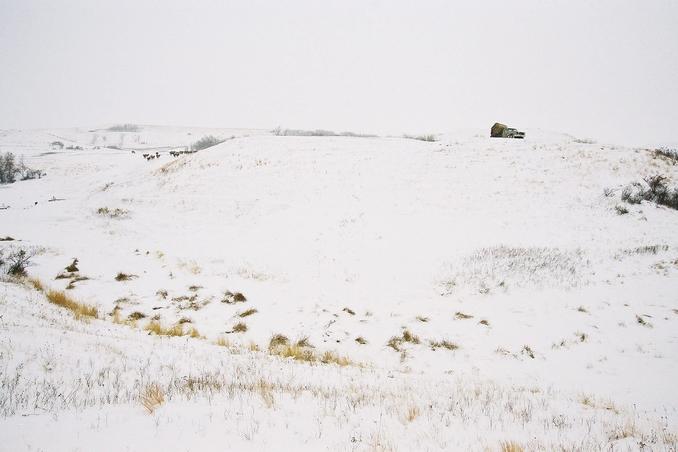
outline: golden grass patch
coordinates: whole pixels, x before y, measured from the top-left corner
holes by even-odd
[[[165,399],[164,393],[158,384],[153,383],[147,386],[143,391],[140,396],[140,400],[142,405],[146,410],[151,415],[158,407],[164,403]]]
[[[151,320],[144,329],[155,335],[177,337],[185,335],[183,325],[179,324],[174,325],[166,328],[162,326],[160,322],[155,320]]]
[[[98,316],[98,311],[96,307],[80,302],[71,297],[64,292],[49,289],[46,293],[46,296],[49,302],[69,310],[75,315],[76,319],[97,318]]]

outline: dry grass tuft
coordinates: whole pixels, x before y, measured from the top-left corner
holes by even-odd
[[[271,350],[277,347],[289,345],[289,338],[281,334],[274,334],[271,338],[269,342],[269,350]]]
[[[415,420],[420,414],[420,409],[416,406],[413,406],[409,407],[405,415],[405,418],[407,422],[411,422]]]
[[[323,353],[320,359],[321,362],[325,364],[336,364],[343,367],[344,366],[351,365],[352,361],[347,357],[338,355],[338,354],[332,351],[327,351]]]
[[[279,346],[272,350],[271,354],[279,356],[285,358],[292,358],[297,361],[311,362],[315,362],[317,359],[312,349],[306,347],[302,347],[295,345],[282,345],[284,346]]]
[[[128,319],[134,321],[142,319],[147,317],[146,314],[143,313],[139,311],[135,311],[128,315]]]
[[[130,213],[127,210],[118,208],[112,209],[107,208],[109,207],[99,207],[96,212],[98,215],[110,218],[121,218],[125,217]]]
[[[430,341],[430,343],[431,349],[435,351],[436,349],[441,348],[445,348],[445,349],[453,351],[459,349],[460,347],[455,343],[445,339],[444,339],[440,341]]]
[[[517,443],[513,441],[503,441],[505,442],[501,442],[500,446],[501,448],[501,452],[524,452],[524,448]]]
[[[339,355],[334,352],[328,351],[319,356],[314,352],[313,347],[305,336],[292,345],[286,336],[279,334],[275,334],[271,339],[269,343],[269,354],[285,358],[291,358],[296,361],[311,363],[320,362],[324,364],[336,364],[342,366],[350,365],[352,362],[349,358]],[[255,351],[259,351],[257,346]]]
[[[355,339],[355,340],[358,344],[363,345],[367,344],[369,342],[366,339],[361,336],[360,336]]]
[[[77,258],[74,258],[73,262],[65,268],[65,271],[72,273],[74,272],[78,272],[79,270],[78,266],[77,266],[79,261],[78,260]]]
[[[416,319],[421,322],[425,323],[429,321],[431,319],[428,317],[420,316],[416,316]]]
[[[240,318],[244,318],[248,316],[252,315],[258,312],[258,310],[254,308],[250,308],[243,312],[239,314],[238,314]]]
[[[652,328],[652,324],[644,319],[644,315],[636,315],[636,322],[640,325],[648,327],[648,328]]]
[[[247,331],[248,329],[247,325],[243,322],[239,322],[233,326],[232,331],[232,332],[237,333],[243,333]]]
[[[473,315],[466,314],[458,311],[458,312],[455,313],[455,319],[461,320],[474,318],[473,317]]]
[[[588,310],[583,306],[579,306],[577,309],[578,312],[584,313],[588,313]]]
[[[41,280],[37,278],[28,278],[28,283],[36,290],[41,292],[44,291],[44,286]]]
[[[222,303],[231,304],[239,303],[248,301],[247,300],[247,299],[243,294],[239,292],[233,293],[229,291],[226,291],[222,300],[221,301]]]
[[[148,413],[151,414],[161,405],[164,403],[165,399],[164,393],[158,384],[153,383],[147,386],[146,387],[140,396],[141,403]]]
[[[479,324],[486,326],[489,326],[489,321],[485,319],[481,320],[480,319]]]
[[[347,313],[351,315],[355,315],[355,312],[351,309],[347,307],[344,307],[342,310],[342,311]]]
[[[275,399],[273,393],[273,388],[271,384],[262,378],[256,385],[256,389],[259,394],[262,398],[263,401],[268,408],[272,408],[275,403]]]
[[[311,345],[309,340],[308,336],[304,336],[297,340],[295,345],[298,347],[304,347],[313,348],[313,345]]]
[[[401,345],[405,342],[415,344],[420,344],[420,338],[416,335],[410,332],[409,330],[405,329],[402,334],[402,336],[394,336],[389,339],[386,345],[399,353],[401,350]]]
[[[231,345],[230,341],[226,338],[222,336],[221,336],[215,341],[215,345],[216,345],[224,347],[230,347]]]
[[[137,277],[137,275],[132,274],[128,274],[121,272],[120,272],[115,276],[115,280],[118,281],[127,281]]]
[[[70,310],[75,315],[76,319],[94,318],[98,318],[98,311],[96,307],[79,302],[72,298],[62,291],[48,290],[46,294],[48,301],[52,303]]]
[[[402,340],[406,342],[416,344],[420,344],[420,338],[416,335],[410,332],[409,330],[405,329],[402,334]]]
[[[529,345],[524,345],[521,351],[522,354],[526,354],[527,355],[534,360],[535,356],[534,352]]]
[[[250,342],[248,345],[248,350],[252,352],[259,352],[260,350],[260,349],[257,343],[253,342]]]
[[[191,338],[196,338],[200,339],[204,338],[195,327],[191,326],[193,327],[189,328],[188,333],[186,334],[190,335]],[[178,325],[181,326],[181,324]]]
[[[160,322],[155,320],[151,320],[146,326],[144,330],[149,331],[149,334],[154,334],[160,336],[164,336],[179,337],[184,335],[183,325],[179,324],[166,328],[162,326]]]
[[[400,347],[402,343],[402,338],[399,336],[393,336],[387,341],[387,346],[390,347],[397,352],[401,351]]]

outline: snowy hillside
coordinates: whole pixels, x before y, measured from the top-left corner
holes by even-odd
[[[622,188],[649,175],[664,174],[672,187],[678,185],[678,165],[647,150],[593,143],[562,134],[528,130],[526,140],[490,139],[485,131],[448,133],[434,143],[395,137],[273,136],[269,131],[143,126],[136,132],[95,129],[0,131],[0,153],[13,152],[45,177],[0,185],[0,239],[5,256],[21,248],[35,254],[24,278],[5,278],[0,292],[0,450],[553,450],[677,450],[678,438],[678,211],[648,201],[632,205],[621,201]],[[81,320],[46,299],[50,289],[97,308],[97,319]],[[171,156],[207,134],[227,141],[195,153]],[[275,334],[287,337],[291,344],[270,344]],[[157,335],[173,328],[187,334],[177,337]]]

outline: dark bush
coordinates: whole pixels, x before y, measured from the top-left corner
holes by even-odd
[[[35,253],[21,249],[13,250],[6,258],[0,257],[0,266],[6,266],[6,274],[13,276],[26,276],[26,269],[30,264],[31,259],[34,257]]]
[[[120,132],[138,132],[142,130],[143,129],[139,126],[134,124],[120,124],[109,127],[107,130],[109,131]]]
[[[678,150],[674,149],[666,148],[662,148],[654,149],[653,153],[654,157],[658,158],[662,158],[675,165],[678,164]]]
[[[23,157],[17,164],[14,154],[8,152],[4,154],[0,154],[0,183],[11,183],[15,182],[18,175],[21,180],[25,180],[39,178],[43,175],[42,171],[29,168],[24,164]]]
[[[226,140],[210,135],[203,137],[191,145],[191,149],[194,151],[197,151],[211,147],[224,142]]]
[[[678,210],[678,187],[670,188],[667,184],[668,177],[661,175],[655,175],[644,178],[645,186],[641,183],[635,182],[623,189],[621,196],[622,201],[632,204],[638,204],[644,200]]]

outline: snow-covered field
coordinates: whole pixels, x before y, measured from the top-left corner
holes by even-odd
[[[40,292],[26,281],[0,281],[0,450],[640,450],[677,450],[678,438],[678,211],[652,204],[624,205],[630,212],[621,216],[616,210],[623,186],[658,172],[678,184],[678,166],[643,149],[592,143],[562,134],[528,130],[526,140],[489,139],[486,130],[443,134],[437,143],[392,137],[373,138],[272,136],[268,131],[144,126],[138,133],[83,129],[0,131],[0,151],[23,155],[26,165],[46,171],[46,177],[0,186],[0,232],[4,252],[22,248],[37,253],[26,271],[45,286]],[[313,347],[298,347],[307,355],[345,357],[350,365],[295,360],[269,354],[269,340],[278,333],[294,342],[305,337]],[[98,319],[83,321],[46,300],[48,287],[98,308]],[[169,156],[208,133],[228,141],[190,155]],[[179,323],[196,337],[159,337],[144,330],[151,321],[168,328]],[[50,143],[57,140],[79,149],[51,149]],[[65,273],[65,268],[77,258],[78,272]],[[141,154],[158,152],[161,156],[148,162]],[[150,396],[165,399],[145,408]]]

